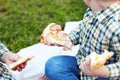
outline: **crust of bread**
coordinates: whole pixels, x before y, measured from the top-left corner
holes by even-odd
[[[95,70],[101,67],[105,64],[107,60],[111,58],[114,53],[110,52],[106,50],[105,50],[103,54],[97,54],[96,52],[92,52],[90,55],[91,61],[91,65],[90,63],[91,68]]]
[[[28,57],[22,58],[16,62],[13,63],[9,65],[9,68],[12,70],[16,68],[18,66],[24,63],[25,63],[33,58],[35,56],[30,56]]]

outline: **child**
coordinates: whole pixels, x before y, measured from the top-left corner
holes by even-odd
[[[45,69],[46,74],[50,79],[51,80],[96,80],[104,79],[113,80],[119,80],[120,78],[120,5],[119,0],[84,0],[85,4],[89,7],[86,12],[83,19],[79,24],[79,27],[72,31],[68,35],[69,38],[73,45],[79,44],[80,46],[78,53],[76,56],[77,57],[69,56],[56,56],[49,59],[46,64],[46,71]],[[103,66],[100,68],[96,70],[91,69],[90,66],[90,60],[86,61],[85,62],[85,57],[89,55],[91,52],[95,52],[99,54],[103,53],[105,49],[106,49],[115,53],[114,54],[112,58]]]

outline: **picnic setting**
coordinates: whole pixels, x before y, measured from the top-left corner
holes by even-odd
[[[120,80],[120,22],[119,18],[120,10],[120,4],[119,0],[109,0],[111,1],[105,0],[65,0],[1,0],[0,5],[0,66],[0,80]]]

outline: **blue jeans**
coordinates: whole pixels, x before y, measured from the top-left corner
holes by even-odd
[[[47,77],[48,76],[50,79],[51,80],[80,80],[80,75],[79,74],[80,70],[78,64],[77,66],[77,61],[75,57],[71,56],[57,56],[50,58],[46,63],[45,72]],[[104,78],[98,78],[100,79],[96,79],[99,80],[109,80]]]

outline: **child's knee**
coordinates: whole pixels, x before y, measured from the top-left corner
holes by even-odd
[[[53,75],[57,74],[60,70],[62,66],[59,65],[62,65],[63,61],[62,63],[60,58],[59,57],[61,56],[55,56],[49,59],[48,60],[46,63],[45,67],[45,71],[46,75]]]
[[[48,60],[46,63],[45,68],[46,68],[49,69],[47,68],[53,69],[61,64],[62,64],[62,60],[61,60],[60,56],[55,56],[53,57],[52,57],[49,59]]]

